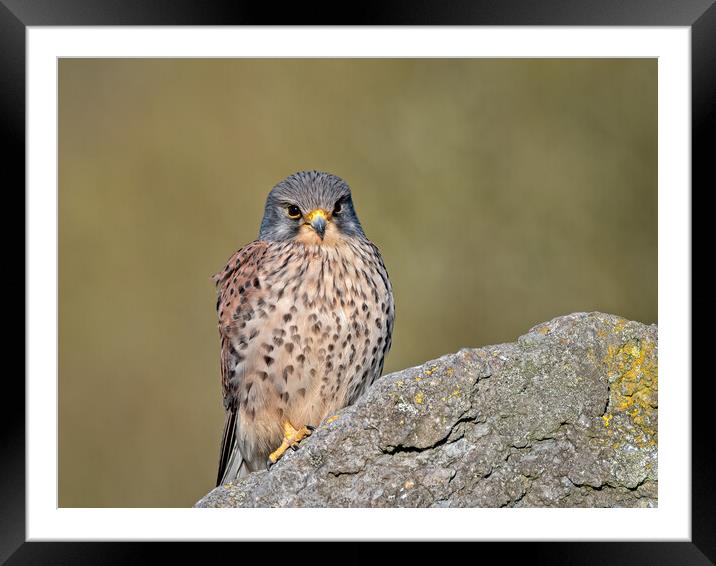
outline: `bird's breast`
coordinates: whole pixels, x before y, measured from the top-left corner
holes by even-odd
[[[243,332],[251,338],[244,357],[243,368],[241,415],[244,433],[257,435],[253,441],[264,440],[263,452],[281,435],[281,424],[287,419],[295,428],[307,424],[316,425],[325,417],[352,401],[380,374],[390,338],[389,319],[392,315],[392,295],[379,259],[371,254],[372,247],[349,244],[329,247],[297,245],[280,248],[262,271],[260,296],[255,299],[259,314]]]

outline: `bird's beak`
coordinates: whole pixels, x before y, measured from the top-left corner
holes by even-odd
[[[327,212],[321,209],[316,209],[308,214],[306,218],[307,222],[317,233],[322,240],[324,237],[327,223],[329,216]]]

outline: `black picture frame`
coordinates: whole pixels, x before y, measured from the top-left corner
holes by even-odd
[[[18,195],[25,182],[25,39],[27,26],[208,25],[432,25],[687,26],[691,28],[692,70],[692,196],[698,186],[703,193],[716,186],[709,138],[713,138],[716,115],[716,7],[713,0],[562,0],[442,1],[438,0],[359,2],[350,9],[340,3],[295,3],[290,6],[241,2],[204,2],[193,0],[0,0],[0,108],[3,139],[9,142],[3,154],[5,196]],[[572,564],[706,564],[716,563],[715,477],[716,457],[709,434],[713,431],[707,373],[691,378],[692,392],[692,542],[644,542],[496,543],[513,545],[509,552],[510,562],[524,558],[531,563]],[[11,564],[70,564],[139,563],[172,560],[174,554],[189,559],[189,544],[141,543],[25,542],[25,388],[19,372],[5,371],[3,377],[4,408],[0,413],[1,462],[0,475],[0,562]],[[236,543],[200,545],[201,562],[211,562],[227,551],[237,552]],[[342,555],[360,563],[377,552],[368,545],[353,543],[354,549]],[[301,546],[287,546],[265,555],[265,560],[276,560],[282,553],[303,554]],[[404,562],[425,552],[421,544],[400,551]],[[7,206],[6,212],[19,216],[24,210],[24,197],[18,207]],[[244,546],[234,558],[248,557],[255,549]],[[14,281],[19,268],[16,262],[10,272]]]

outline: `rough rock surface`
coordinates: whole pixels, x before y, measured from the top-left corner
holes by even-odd
[[[295,452],[291,451],[268,472],[257,472],[237,482],[218,487],[198,502],[197,507],[574,507],[650,507],[657,506],[657,328],[600,313],[576,313],[537,325],[515,343],[468,349],[380,378],[357,403],[328,418]]]

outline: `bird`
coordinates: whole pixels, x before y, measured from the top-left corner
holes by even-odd
[[[297,449],[301,441],[334,412],[354,403],[383,372],[385,358],[391,347],[395,308],[392,286],[379,248],[366,237],[357,215],[349,185],[340,177],[321,171],[298,171],[275,185],[268,194],[257,239],[234,252],[223,269],[215,275],[221,368],[221,383],[225,415],[216,486],[273,466],[289,448]]]

